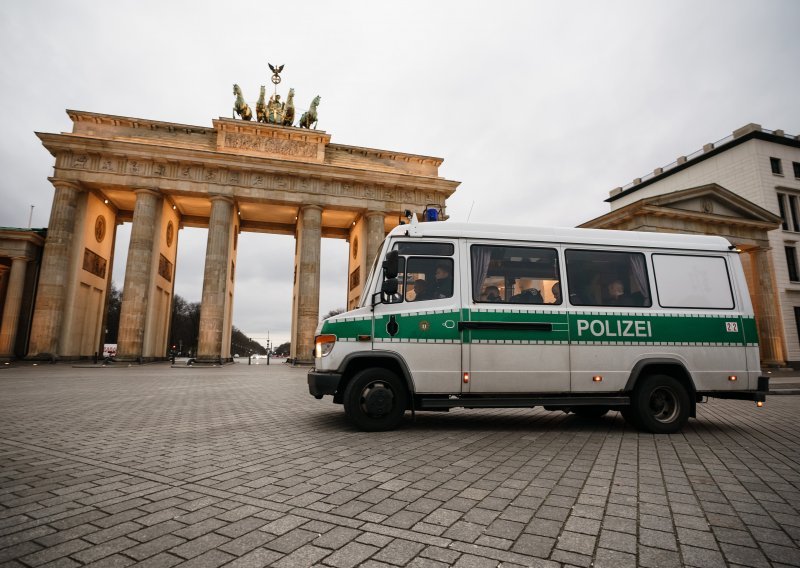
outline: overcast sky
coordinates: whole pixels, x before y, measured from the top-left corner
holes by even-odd
[[[269,85],[267,62],[285,65],[281,94],[295,87],[297,107],[307,107],[314,95],[321,95],[318,128],[331,134],[332,142],[443,157],[440,175],[463,182],[447,205],[452,220],[490,222],[569,227],[608,212],[607,192],[720,138],[749,122],[800,134],[800,2],[793,0],[514,2],[293,2],[129,1],[4,0],[0,6],[0,106],[3,118],[0,139],[0,226],[26,227],[33,204],[33,227],[47,226],[53,190],[48,180],[54,161],[33,133],[70,131],[65,108],[204,126],[219,116],[230,117],[232,83],[241,84],[246,100],[257,100],[259,85]],[[252,336],[289,340],[294,240],[286,236],[243,233],[240,242],[233,324]],[[180,234],[175,293],[195,302],[201,297],[206,231],[186,228]],[[325,239],[323,249],[320,314],[345,305],[347,243]],[[130,226],[119,229],[114,279],[121,287]]]

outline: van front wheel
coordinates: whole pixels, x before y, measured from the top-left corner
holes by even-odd
[[[688,421],[690,408],[690,400],[685,388],[675,378],[665,375],[654,375],[646,378],[637,385],[633,393],[630,410],[636,425],[650,432],[660,434],[668,434],[678,432]]]
[[[343,399],[345,413],[352,423],[360,429],[366,431],[381,431],[394,429],[400,424],[408,404],[408,394],[405,386],[396,374],[383,368],[369,368],[361,371],[355,375],[346,388]]]

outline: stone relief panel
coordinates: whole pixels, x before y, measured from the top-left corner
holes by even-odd
[[[105,278],[107,264],[107,260],[88,248],[85,248],[82,268],[92,274],[101,278]]]
[[[310,143],[297,140],[283,140],[275,138],[263,137],[240,133],[225,133],[223,140],[223,145],[225,148],[246,150],[269,154],[302,158],[315,158],[317,155],[317,145]]]

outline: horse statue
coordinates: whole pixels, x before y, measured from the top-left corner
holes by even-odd
[[[252,120],[252,112],[250,108],[246,103],[243,97],[242,92],[238,84],[234,84],[233,89],[233,93],[236,97],[235,105],[233,109],[234,113],[234,119],[237,112],[240,115],[241,119],[249,121]]]
[[[319,95],[314,98],[308,111],[304,112],[300,119],[298,126],[304,128],[311,129],[311,125],[313,124],[315,129],[318,121],[317,108],[321,99]]]
[[[265,100],[265,86],[261,86],[260,91],[260,96],[256,104],[256,108],[257,122],[263,123],[267,123],[267,106]]]
[[[294,95],[294,89],[290,88],[288,95],[287,101],[285,102],[284,113],[282,124],[284,126],[292,126],[294,120],[295,112],[294,101],[293,103]]]

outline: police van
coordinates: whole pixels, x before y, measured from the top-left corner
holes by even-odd
[[[406,412],[475,408],[543,407],[592,418],[617,409],[633,426],[655,433],[674,433],[695,415],[696,404],[712,397],[755,401],[761,407],[768,390],[768,377],[761,377],[756,324],[738,250],[722,237],[639,232],[559,228],[544,229],[445,222],[413,223],[394,228],[385,239],[368,279],[358,308],[322,321],[315,338],[315,367],[308,375],[309,392],[318,399],[330,394],[357,427],[369,431],[397,428]]]

